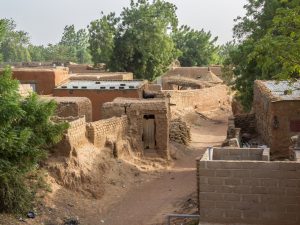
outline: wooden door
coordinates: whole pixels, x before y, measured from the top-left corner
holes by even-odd
[[[154,149],[155,147],[155,120],[154,118],[150,116],[150,117],[145,116],[144,118],[143,125],[143,133],[144,149]]]

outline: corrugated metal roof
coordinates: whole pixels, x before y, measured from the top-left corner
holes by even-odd
[[[295,82],[283,81],[263,81],[264,85],[268,88],[273,96],[276,97],[280,98],[280,100],[300,100],[300,80],[299,80]]]
[[[56,88],[57,89],[78,89],[97,90],[114,90],[118,89],[125,90],[134,89],[138,89],[139,87],[143,82],[142,80],[122,81],[114,81],[116,80],[108,81],[100,81],[80,80],[70,80],[69,82],[61,85]]]

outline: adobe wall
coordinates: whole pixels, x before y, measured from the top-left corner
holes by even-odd
[[[55,89],[54,92],[54,96],[67,97],[86,97],[91,100],[92,106],[92,120],[95,121],[102,119],[101,110],[104,103],[113,101],[114,99],[118,97],[131,98],[142,98],[142,89],[126,90],[71,90],[59,89]]]
[[[87,122],[91,122],[92,120],[92,106],[91,102],[88,98],[82,97],[57,97],[41,96],[42,101],[43,100],[53,100],[58,103],[57,104],[57,109],[55,113],[57,117],[78,117],[85,116]]]
[[[292,121],[296,121],[296,123],[300,124],[300,101],[284,101],[272,102],[270,109],[269,122],[271,131],[271,135],[269,136],[270,140],[269,142],[272,155],[275,158],[290,158],[293,153],[291,152],[289,148],[291,144],[290,137],[294,136],[299,134],[299,132],[293,132],[291,128]],[[276,127],[273,126],[273,120],[276,115],[276,117],[278,122],[278,126]]]
[[[281,162],[261,161],[209,160],[207,151],[202,159],[197,161],[197,177],[199,205],[199,211],[202,221],[210,222],[231,223],[278,225],[296,225],[300,224],[300,162]]]
[[[168,105],[164,99],[127,99],[119,98],[113,102],[109,102],[104,104],[102,110],[102,114],[104,118],[109,118],[113,116],[118,116],[127,115],[128,119],[128,134],[132,141],[133,150],[137,153],[143,154],[147,152],[147,150],[144,150],[143,137],[143,129],[144,115],[154,115],[155,123],[156,124],[155,137],[156,143],[155,150],[157,154],[164,158],[169,158],[169,125],[170,115]]]
[[[166,97],[168,94],[170,97],[171,108],[173,109],[180,110],[191,107],[197,107],[200,111],[212,110],[220,107],[229,104],[228,89],[227,85],[218,85],[213,87],[201,89],[193,90],[183,90],[179,91],[175,90],[162,90]]]
[[[36,85],[36,92],[41,95],[48,95],[53,93],[53,90],[56,86],[69,78],[68,70],[64,69],[13,69],[13,77],[18,80],[22,83],[35,83]]]
[[[123,116],[121,117],[115,117],[90,123],[87,124],[88,137],[91,142],[97,147],[101,148],[104,147],[107,141],[116,142],[120,140],[125,138],[127,136],[128,128],[128,121],[127,116]]]
[[[270,145],[271,141],[270,141],[272,133],[272,124],[271,106],[270,108],[271,102],[271,98],[272,98],[268,91],[259,81],[255,81],[254,89],[253,106],[253,110],[255,114],[256,124],[256,129],[258,133],[262,138],[263,141],[268,145]]]
[[[73,149],[79,147],[87,142],[87,136],[86,138],[87,133],[86,126],[86,121],[85,116],[83,116],[71,121],[69,121],[69,127],[68,129],[64,135],[63,139],[59,144],[55,146],[54,151],[55,149],[55,154],[57,154],[61,156],[70,157],[70,155]]]

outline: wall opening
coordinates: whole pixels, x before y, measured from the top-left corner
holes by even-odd
[[[156,130],[155,117],[154,115],[144,115],[143,120],[143,131],[142,140],[144,144],[144,149],[155,149],[156,145],[156,141],[155,134]]]

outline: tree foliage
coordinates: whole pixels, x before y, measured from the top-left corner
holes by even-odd
[[[191,28],[187,26],[181,26],[179,30],[174,33],[173,38],[177,48],[181,51],[181,55],[178,59],[182,66],[202,66],[211,64],[215,59],[214,57],[217,53],[218,48],[216,47],[215,42],[217,41],[217,37],[213,38],[210,32],[205,32],[203,29],[199,31]]]
[[[0,52],[4,61],[7,62],[27,62],[31,60],[29,52],[27,48],[30,42],[28,33],[23,31],[17,31],[16,29],[16,25],[14,21],[6,19],[1,19],[2,29],[1,28],[2,38],[2,42],[0,42]]]
[[[33,94],[24,99],[18,94],[18,81],[13,80],[10,69],[6,69],[0,77],[0,167],[0,212],[19,212],[28,209],[32,195],[26,183],[26,174],[33,170],[38,164],[40,160],[44,159],[47,153],[46,149],[61,140],[62,134],[68,125],[64,123],[57,124],[50,121],[50,118],[53,114],[56,108],[56,104],[52,101],[48,102],[43,102],[38,99],[37,95]]]
[[[299,5],[299,0],[256,0],[249,0],[247,5],[245,5],[246,13],[245,17],[236,19],[237,24],[234,28],[234,34],[239,43],[237,49],[231,54],[231,58],[228,62],[232,63],[236,77],[235,87],[239,92],[239,97],[246,110],[250,110],[253,96],[253,88],[254,80],[259,79],[275,79],[297,77],[299,76],[299,67],[295,61],[295,56],[300,53],[297,43],[297,39],[300,32],[298,24],[299,20],[299,11],[296,10]]]
[[[111,60],[109,64],[109,68],[114,71],[130,71],[134,73],[136,78],[152,80],[156,77],[164,73],[173,60],[177,58],[178,52],[172,39],[170,33],[176,29],[178,22],[176,14],[176,6],[170,3],[158,0],[151,3],[145,0],[138,0],[137,2],[131,1],[130,7],[124,9],[121,15],[120,24],[119,24],[115,38],[115,45]]]
[[[115,13],[111,13],[107,15],[104,15],[102,11],[101,14],[101,18],[97,20],[92,21],[89,26],[88,31],[89,29],[89,46],[94,64],[100,63],[104,63],[109,64],[110,60],[112,56],[113,50],[115,46],[114,43],[114,38],[116,34],[117,30],[116,27],[118,23],[119,19],[120,18],[116,18]]]

